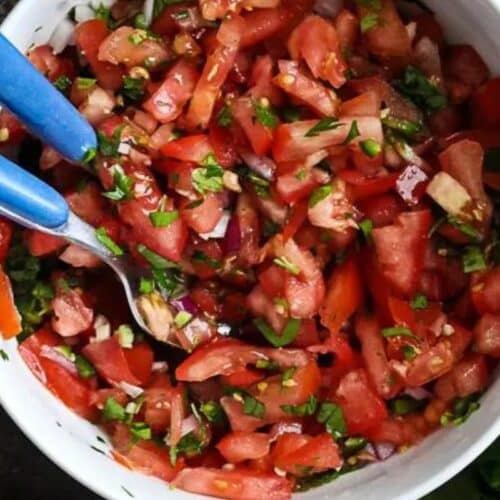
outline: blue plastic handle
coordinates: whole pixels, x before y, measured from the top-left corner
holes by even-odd
[[[59,228],[67,222],[69,215],[69,206],[63,197],[51,187],[19,166],[0,156],[0,206],[5,208],[14,215],[27,219],[30,223],[50,229]]]
[[[4,36],[0,34],[0,102],[19,118],[35,135],[61,153],[64,157],[73,162],[81,162],[85,157],[87,151],[97,146],[96,134],[90,125],[78,112],[73,106],[49,81],[34,68],[27,58],[14,47]]]

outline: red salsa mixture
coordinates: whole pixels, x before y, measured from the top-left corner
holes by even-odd
[[[117,256],[129,252],[143,270],[138,305],[153,335],[149,337],[134,324],[118,280],[93,254],[57,238],[0,221],[0,328],[6,339],[18,336],[20,354],[36,377],[69,408],[108,432],[115,459],[130,468],[159,477],[175,487],[199,494],[242,499],[282,499],[409,448],[440,427],[463,423],[477,408],[500,353],[500,258],[499,221],[494,209],[500,187],[500,79],[494,78],[473,46],[447,44],[434,13],[412,1],[397,5],[391,0],[348,0],[338,2],[303,0],[167,0],[152,2],[118,0],[109,8],[77,8],[69,14],[73,43],[54,52],[50,45],[32,47],[27,57],[69,99],[98,131],[99,148],[86,154],[87,171],[66,162],[56,151],[37,142],[8,111],[0,113],[0,142],[5,147],[19,146],[19,162],[62,192],[74,213],[96,228],[97,238]]]

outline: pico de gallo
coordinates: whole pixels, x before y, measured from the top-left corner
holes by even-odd
[[[85,156],[86,169],[67,163],[57,152],[33,138],[9,112],[0,113],[0,145],[19,150],[17,161],[63,193],[73,212],[95,228],[98,240],[117,256],[129,253],[145,274],[140,281],[138,305],[153,335],[147,335],[134,324],[118,280],[95,256],[63,240],[0,220],[0,329],[5,339],[18,337],[20,354],[35,376],[71,410],[105,429],[113,446],[113,458],[128,467],[160,478],[185,491],[225,498],[280,500],[410,448],[440,427],[462,424],[478,407],[500,353],[500,221],[495,208],[500,199],[500,78],[492,78],[480,54],[470,45],[449,45],[433,12],[416,2],[385,0],[314,1],[310,0],[122,0],[74,8],[48,44],[31,48],[27,57],[79,110],[98,132],[99,147]]]

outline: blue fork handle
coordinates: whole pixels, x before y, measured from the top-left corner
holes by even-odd
[[[62,227],[67,222],[69,215],[69,206],[63,197],[51,187],[30,173],[0,155],[0,208],[4,208],[14,216],[19,216],[35,226],[51,229]]]
[[[77,163],[83,160],[87,152],[97,146],[96,134],[90,125],[64,96],[42,75],[34,67],[25,56],[16,49],[4,36],[0,34],[0,102],[19,118],[35,135],[61,153],[66,159]]]

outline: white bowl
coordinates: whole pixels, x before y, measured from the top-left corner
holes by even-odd
[[[178,490],[170,490],[166,484],[156,479],[129,471],[90,447],[94,446],[106,452],[109,448],[96,438],[103,434],[96,428],[70,412],[35,380],[18,354],[15,341],[9,341],[2,346],[11,358],[9,362],[0,361],[0,402],[22,430],[46,455],[69,474],[95,492],[108,500],[130,500],[132,494],[137,500],[175,500],[201,498]],[[368,500],[416,500],[441,485],[469,464],[500,435],[500,377],[496,377],[496,381],[482,399],[481,408],[461,427],[441,430],[407,453],[392,458],[386,462],[369,466],[362,470],[345,476],[330,484],[296,497],[305,499]],[[428,3],[445,26],[448,40],[468,42],[477,48],[495,73],[500,73],[500,38],[498,34],[500,23],[500,0],[429,0]],[[2,26],[1,31],[23,51],[33,43],[37,44],[46,42],[57,24],[78,0],[22,0]]]

